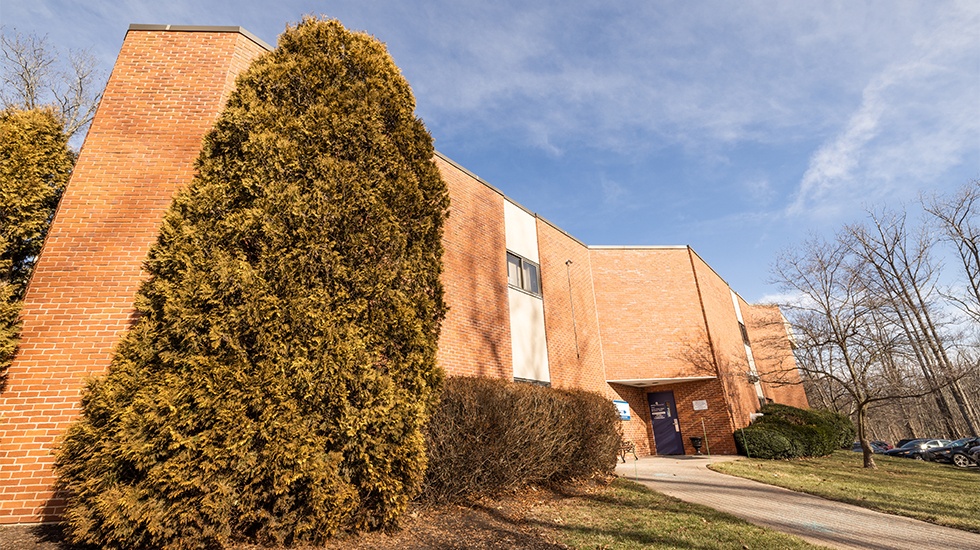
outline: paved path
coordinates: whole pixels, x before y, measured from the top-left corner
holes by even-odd
[[[620,476],[637,481],[657,491],[686,501],[704,505],[739,517],[755,524],[798,536],[812,543],[835,548],[872,549],[948,548],[980,550],[980,535],[874,511],[711,471],[707,467],[709,463],[739,459],[731,456],[693,457],[644,457],[636,462],[629,455],[625,464],[619,463],[616,471]]]

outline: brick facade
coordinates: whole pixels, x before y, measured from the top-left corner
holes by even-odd
[[[132,304],[142,275],[141,266],[175,190],[190,181],[203,134],[212,126],[234,85],[234,77],[265,49],[241,33],[226,32],[130,32],[125,40],[34,273],[24,302],[21,346],[8,373],[8,385],[0,403],[0,524],[52,519],[60,514],[62,503],[53,496],[52,451],[57,439],[77,412],[80,392],[86,377],[103,372],[110,363],[112,348],[132,321]]]
[[[648,378],[653,367],[659,378],[715,375],[713,366],[707,366],[707,372],[700,372],[686,359],[688,342],[704,332],[704,321],[687,247],[641,248],[609,248],[591,249],[595,287],[595,299],[598,307],[607,380]]]
[[[728,401],[732,417],[732,430],[743,427],[748,424],[750,416],[759,409],[760,403],[753,385],[749,383],[747,375],[749,367],[744,345],[733,302],[731,289],[721,277],[696,254],[691,251],[691,260],[696,273],[709,337],[719,368],[719,380]]]
[[[513,378],[506,274],[506,248],[503,216],[503,195],[487,185],[480,184],[476,178],[444,157],[436,156],[436,162],[448,187],[451,200],[449,217],[444,228],[443,284],[449,312],[443,324],[437,360],[449,375]]]
[[[127,35],[34,274],[24,303],[22,343],[8,374],[8,385],[0,400],[0,524],[55,520],[63,508],[53,491],[52,454],[59,437],[77,413],[79,396],[86,378],[106,371],[115,344],[133,320],[132,302],[143,275],[140,267],[175,191],[190,182],[202,137],[218,116],[239,72],[268,48],[240,29],[133,26]],[[633,419],[622,424],[625,436],[636,442],[640,454],[656,453],[646,394],[666,390],[674,392],[686,453],[694,453],[687,437],[707,434],[711,453],[733,453],[732,429],[745,425],[758,406],[754,387],[746,379],[746,356],[729,286],[688,247],[636,248],[588,247],[541,218],[535,218],[549,374],[553,387],[586,389],[629,402]],[[441,154],[434,159],[448,186],[452,205],[444,234],[444,284],[448,313],[442,328],[438,360],[448,376],[514,377],[506,263],[505,196]],[[742,305],[760,373],[784,372],[789,382],[798,382],[789,342],[777,308]],[[807,406],[800,385],[762,384],[767,398],[798,406]],[[706,401],[707,411],[694,411],[694,401]],[[633,379],[636,384],[606,383]]]
[[[599,327],[593,288],[591,258],[587,247],[544,220],[537,218],[538,245],[541,262],[542,294],[544,305],[548,353],[552,387],[577,388],[608,394],[609,390],[604,369]]]
[[[646,395],[651,392],[672,391],[676,401],[680,428],[686,453],[694,453],[689,437],[707,437],[710,448],[714,453],[735,453],[732,431],[746,425],[760,406],[755,388],[748,378],[748,361],[730,289],[727,283],[689,247],[592,247],[591,255],[606,380],[633,383],[650,380],[644,388],[636,388],[624,383],[609,384],[618,398],[629,402],[633,418],[624,424],[624,434],[636,442],[640,452],[656,453]],[[797,374],[785,332],[780,335],[773,324],[764,325],[762,313],[772,316],[773,307],[749,306],[742,301],[742,312],[753,311],[752,321],[759,336],[757,346],[764,353],[753,352],[766,358],[765,367],[769,373],[777,362],[790,376]],[[782,385],[777,388],[763,384],[765,395],[777,402],[807,407],[805,395],[800,385]],[[707,410],[694,411],[694,401],[706,401]],[[774,350],[763,349],[770,339]],[[760,338],[764,327],[768,338]]]
[[[746,305],[742,309],[750,339],[753,343],[756,361],[766,395],[778,403],[797,407],[808,408],[808,403],[805,393],[800,391],[801,385],[800,374],[795,362],[791,345],[792,341],[787,331],[787,325],[778,307],[771,305]]]

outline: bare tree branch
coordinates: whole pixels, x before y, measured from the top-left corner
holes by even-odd
[[[97,69],[97,60],[87,51],[69,51],[65,58],[61,59],[58,51],[49,45],[46,38],[33,35],[24,35],[14,30],[2,28],[0,32],[0,107],[29,110],[50,105],[59,115],[67,136],[83,135],[94,115],[101,97],[103,83],[101,74]]]
[[[944,295],[956,304],[975,321],[980,322],[980,180],[973,180],[951,197],[935,196],[922,201],[924,210],[932,216],[937,223],[945,241],[952,244],[956,248],[965,277],[965,293],[945,293]]]

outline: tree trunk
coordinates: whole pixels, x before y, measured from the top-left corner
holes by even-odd
[[[877,469],[873,456],[873,450],[870,444],[867,434],[867,426],[866,411],[867,403],[863,401],[857,404],[856,416],[857,418],[857,431],[863,454],[863,468]]]

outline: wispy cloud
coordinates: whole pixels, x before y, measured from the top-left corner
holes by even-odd
[[[805,215],[818,219],[832,219],[857,206],[889,198],[911,198],[919,191],[931,188],[946,175],[947,169],[980,152],[980,68],[980,5],[958,4],[933,26],[915,35],[903,56],[870,78],[863,91],[861,101],[839,133],[823,144],[812,156],[793,200],[787,208],[788,215]]]
[[[869,71],[883,64],[919,18],[912,8],[898,6],[882,17],[883,4],[864,7],[830,3],[806,9],[794,4],[791,9],[769,2],[748,2],[722,9],[712,4],[673,6],[669,11],[647,3],[630,2],[597,18],[588,18],[589,2],[570,7],[563,4],[535,10],[519,9],[505,3],[479,9],[449,10],[433,25],[431,39],[454,55],[445,56],[430,48],[423,66],[417,66],[413,81],[426,101],[427,119],[465,133],[473,127],[458,125],[459,117],[478,122],[485,131],[511,131],[517,139],[563,149],[567,145],[642,151],[668,141],[702,148],[705,143],[735,143],[743,139],[764,142],[785,141],[788,134],[799,139],[818,131],[827,134],[848,119],[839,103],[859,96]],[[542,141],[536,122],[546,121],[552,136]],[[881,27],[858,22],[883,20]]]
[[[603,177],[600,182],[602,191],[602,203],[608,207],[620,207],[625,205],[625,200],[630,195],[626,187],[610,179]]]
[[[830,0],[806,3],[765,0],[682,2],[563,0],[477,2],[470,0],[424,2],[281,0],[136,0],[115,3],[60,0],[0,1],[2,24],[49,35],[62,49],[91,47],[109,71],[129,23],[240,25],[270,43],[303,14],[325,14],[382,39],[415,90],[419,113],[437,140],[437,147],[586,242],[663,244],[685,242],[713,251],[709,261],[722,273],[744,274],[729,281],[747,296],[755,295],[768,257],[812,227],[828,231],[855,217],[864,203],[913,198],[919,190],[942,191],[980,174],[980,5],[974,0]]]

